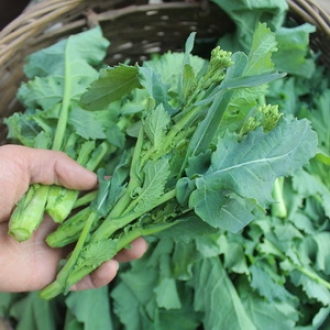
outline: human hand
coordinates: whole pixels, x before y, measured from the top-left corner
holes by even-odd
[[[12,209],[31,184],[35,183],[60,185],[70,189],[87,190],[95,188],[97,184],[97,178],[95,174],[82,167],[62,152],[36,149],[13,145],[0,146],[0,291],[13,292],[18,292],[38,290],[52,282],[55,278],[59,260],[66,257],[69,252],[68,248],[60,249],[50,248],[45,242],[46,236],[56,228],[56,224],[47,216],[29,240],[19,243],[8,235],[8,222]],[[109,283],[116,275],[118,268],[118,262],[126,262],[141,257],[146,250],[146,242],[140,238],[131,243],[131,248],[120,252],[114,259],[103,264],[95,271],[75,285],[71,290],[84,290],[103,286]]]

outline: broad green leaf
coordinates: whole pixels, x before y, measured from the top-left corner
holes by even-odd
[[[202,177],[196,180],[201,182],[204,181],[206,186],[213,187],[216,189],[221,187],[233,191],[242,197],[255,199],[262,207],[272,200],[271,194],[275,177],[282,176],[292,175],[304,165],[308,163],[309,159],[315,154],[317,146],[317,136],[311,129],[309,123],[305,120],[298,121],[296,120],[288,121],[282,120],[274,130],[266,134],[260,129],[251,133],[239,143],[234,135],[227,135],[219,141],[217,149],[213,154],[209,171]]]
[[[138,68],[135,66],[120,65],[120,66],[113,67],[101,70],[98,79],[91,84],[86,92],[82,94],[80,101],[83,108],[90,110],[100,110],[108,107],[110,103],[119,99],[125,95],[130,93],[133,89],[142,87],[138,78]]]
[[[194,267],[194,278],[192,284],[195,290],[195,295],[194,304],[195,310],[203,312],[204,316],[203,323],[205,329],[215,329],[238,330],[242,329],[247,330],[257,329],[252,322],[241,301],[233,284],[229,278],[218,257],[203,259]]]
[[[99,65],[105,56],[108,45],[108,40],[104,39],[100,27],[95,28],[72,36],[47,48],[41,50],[29,56],[25,66],[25,71],[30,81],[21,85],[17,95],[19,100],[27,107],[33,108],[40,107],[45,110],[52,108],[64,99],[79,100],[80,96],[91,82],[97,78],[97,71],[94,66]],[[88,42],[88,47],[85,46]]]
[[[329,275],[330,273],[330,236],[329,232],[325,231],[320,231],[322,232],[313,233],[313,235],[303,237],[298,244],[297,248],[297,252],[301,261],[304,265],[308,266],[312,265],[315,270],[321,272],[322,274]]]
[[[308,173],[307,171],[301,170],[295,174],[292,179],[292,186],[295,190],[295,192],[299,194],[305,198],[310,196],[314,196],[315,198],[319,199],[327,216],[330,217],[330,192],[328,187],[324,183],[319,176]]]
[[[189,204],[189,206],[194,208],[196,214],[213,227],[232,232],[237,232],[247,225],[250,222],[254,219],[253,210],[255,206],[242,198],[231,196],[227,196],[217,187],[211,187],[204,183],[206,182],[198,179],[196,183],[197,189],[191,193]]]
[[[70,311],[83,326],[83,330],[105,329],[110,330],[114,329],[111,317],[111,309],[108,292],[108,288],[109,287],[105,286],[97,289],[72,292],[69,295],[65,300],[66,305]]]
[[[104,58],[110,42],[103,37],[100,26],[96,26],[96,27],[74,35],[51,46],[41,50],[28,56],[24,67],[24,71],[28,78],[41,77],[45,77],[53,74],[62,75],[65,62],[69,60],[72,64],[76,65],[81,64],[80,59],[86,62],[91,66],[99,65]],[[69,53],[67,48],[69,43],[70,45]],[[80,71],[78,75],[80,75],[84,72]],[[86,47],[86,43],[88,40],[88,47]],[[79,72],[72,72],[73,74],[77,74]],[[84,65],[81,69],[85,67]]]
[[[250,272],[247,265],[247,261],[244,252],[244,247],[242,243],[234,240],[233,237],[241,237],[236,235],[234,236],[229,234],[222,234],[219,239],[218,243],[220,248],[220,254],[223,255],[223,265],[226,270],[232,272],[239,274],[249,274]]]
[[[243,74],[245,76],[261,74],[267,72],[273,71],[274,67],[272,60],[272,55],[277,49],[276,47],[277,43],[275,39],[275,34],[269,29],[265,23],[258,23],[253,35],[252,44],[248,56],[248,62]]]
[[[166,310],[173,309],[180,309],[182,306],[178,293],[175,280],[171,278],[163,277],[160,282],[154,289],[154,291],[156,295],[156,299],[157,305],[158,307],[168,309]]]
[[[262,263],[251,265],[250,269],[251,275],[251,281],[250,283],[251,287],[269,302],[274,302],[278,301],[289,302],[296,305],[298,303],[298,299],[287,291],[284,285],[284,279],[279,276],[276,272],[275,269],[271,269]]]
[[[121,282],[111,291],[111,296],[114,300],[114,311],[127,330],[135,330],[148,329],[153,327],[153,318],[156,306],[155,301],[153,298],[153,289],[157,284],[159,277],[158,270],[147,267],[143,264],[139,266],[142,262],[140,259],[133,267],[132,271],[120,274]]]
[[[258,295],[249,288],[247,283],[243,282],[244,283],[240,283],[238,290],[241,295],[241,299],[244,307],[250,318],[256,327],[256,329],[278,329],[289,330],[294,329],[299,316],[298,312],[294,306],[290,304],[286,301],[282,302],[272,301],[268,301]]]
[[[26,146],[34,147],[36,138],[42,131],[41,127],[29,116],[21,113],[15,113],[9,117],[4,120],[9,130],[8,138],[17,143],[17,142],[21,143]],[[49,142],[50,146],[51,144],[50,140]]]
[[[105,139],[106,135],[105,136],[104,128],[101,122],[96,119],[94,113],[82,109],[78,107],[73,107],[70,112],[68,122],[76,131],[76,133],[82,137],[87,140],[90,139],[96,140],[97,139]]]
[[[18,294],[14,293],[4,292],[0,292],[0,315],[3,319],[7,319],[9,316],[9,311],[11,306],[15,300],[16,299],[17,299]]]
[[[299,76],[306,77],[310,77],[315,69],[315,64],[314,60],[310,58],[308,59],[309,42],[310,34],[315,32],[315,26],[307,23],[291,28],[281,27],[276,32],[276,40],[278,44],[278,51],[273,55],[273,59],[276,69],[282,71]]]
[[[24,298],[14,303],[10,311],[10,314],[17,322],[15,329],[20,330],[32,329],[37,330],[53,330],[57,329],[57,325],[59,325],[56,315],[54,302],[49,302],[42,300],[38,295],[38,291],[28,293]]]
[[[214,226],[236,232],[253,219],[251,212],[252,208],[246,208],[248,199],[239,203],[238,199],[231,199],[227,202],[225,195],[231,191],[243,198],[252,199],[263,208],[272,201],[272,190],[275,179],[279,176],[285,176],[293,174],[309,161],[316,151],[317,145],[317,139],[308,122],[295,120],[288,122],[283,120],[272,132],[265,133],[261,130],[254,131],[238,143],[236,135],[228,134],[219,141],[217,149],[212,155],[210,168],[205,174],[196,179],[196,189],[191,195],[190,205],[195,208],[196,213],[205,221]]]
[[[175,53],[168,52],[159,57],[155,57],[155,58],[149,61],[144,62],[143,66],[152,69],[152,71],[160,75],[162,82],[168,89],[172,93],[174,93],[174,98],[178,93],[178,89],[179,79],[181,79],[186,56],[183,52]],[[190,54],[189,58],[190,66],[193,68],[195,75],[207,65],[207,61],[199,56],[194,56]],[[148,72],[146,70],[145,74]]]
[[[308,297],[310,299],[315,299],[319,302],[323,304],[324,306],[328,306],[330,303],[330,293],[328,289],[324,286],[322,284],[318,283],[309,277],[297,270],[293,270],[290,275],[292,283],[296,286],[301,286],[301,287]]]
[[[275,30],[281,26],[285,19],[288,8],[288,3],[284,0],[273,0],[263,1],[241,0],[234,1],[230,0],[215,0],[213,1],[221,7],[235,23],[235,31],[232,33],[228,33],[220,40],[223,48],[228,50],[235,51],[241,50],[248,52],[252,43],[253,34],[257,25],[261,22],[265,22],[273,30]]]

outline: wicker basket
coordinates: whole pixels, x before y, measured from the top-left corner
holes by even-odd
[[[230,18],[214,4],[205,0],[187,0],[183,2],[178,0],[159,2],[143,0],[44,0],[28,7],[23,13],[0,32],[0,144],[5,142],[6,131],[1,119],[20,109],[15,97],[17,89],[24,77],[22,67],[25,56],[35,51],[54,43],[63,37],[79,32],[96,24],[100,23],[106,37],[112,42],[106,61],[110,64],[116,64],[122,59],[130,58],[134,61],[146,58],[149,53],[180,50],[190,32],[197,31],[200,38],[217,38],[235,27]],[[288,0],[291,17],[300,22],[309,22],[317,26],[317,31],[314,35],[312,41],[313,48],[322,51],[324,63],[330,67],[330,8],[322,8],[311,0]]]

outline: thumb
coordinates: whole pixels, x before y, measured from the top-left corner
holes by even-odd
[[[50,150],[38,149],[15,145],[7,145],[1,147],[2,151],[6,153],[11,162],[20,169],[21,175],[28,184],[39,183],[47,185],[55,184],[63,186],[67,188],[81,190],[88,190],[96,187],[97,183],[97,178],[96,174],[86,169],[68,156],[64,152]]]
[[[83,190],[88,190],[97,187],[97,175],[80,165],[65,154],[58,151],[44,150],[15,145],[4,145],[0,147],[0,222],[4,220],[8,219],[10,213],[15,204],[27,190],[29,186],[34,183],[38,183],[48,185],[54,184],[63,186],[70,189]]]
[[[96,174],[86,169],[64,153],[59,151],[55,151],[36,149],[26,150],[26,163],[28,166],[28,172],[30,176],[30,183],[53,184],[63,186],[67,188],[81,190],[88,190],[96,187],[97,183],[97,178]]]

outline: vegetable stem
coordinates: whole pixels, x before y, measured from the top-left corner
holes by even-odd
[[[86,242],[89,236],[90,230],[94,222],[98,217],[97,212],[91,212],[87,220],[83,229],[80,234],[79,238],[74,249],[67,260],[65,264],[58,274],[54,282],[53,282],[42,290],[40,293],[40,297],[47,300],[51,299],[63,292],[67,291],[67,279],[72,269],[75,265],[78,258],[81,250]]]
[[[278,177],[275,181],[273,191],[273,196],[275,200],[275,201],[272,205],[271,210],[272,208],[272,215],[281,218],[286,218],[287,216],[287,210],[285,201],[283,193],[284,179],[284,177]]]
[[[42,222],[44,214],[44,210],[47,199],[49,188],[49,186],[45,186],[37,184],[30,186],[30,187],[27,193],[20,201],[14,211],[10,219],[9,224],[9,234],[15,238],[18,242],[24,241],[30,238],[33,232],[39,225]]]
[[[65,135],[68,118],[69,112],[70,103],[71,87],[71,83],[70,66],[68,62],[68,53],[67,49],[65,53],[64,66],[64,86],[62,104],[60,109],[60,113],[57,124],[56,131],[52,148],[54,150],[62,150],[64,137]],[[68,41],[66,47],[69,47],[70,43]]]
[[[147,208],[140,212],[136,212],[133,210],[121,216],[115,218],[115,217],[111,216],[111,212],[109,215],[96,230],[91,236],[90,241],[94,242],[103,240],[109,237],[119,229],[123,228],[134,220],[139,218],[144,214],[158,206],[168,201],[176,196],[176,190],[174,189],[169,191],[163,195],[153,203],[150,203]]]

